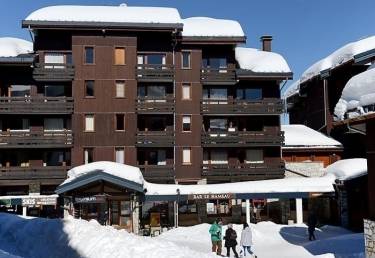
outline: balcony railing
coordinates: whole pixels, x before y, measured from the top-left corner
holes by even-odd
[[[142,147],[173,147],[175,142],[175,138],[174,133],[173,131],[138,131],[136,137],[136,145]]]
[[[207,178],[208,181],[229,181],[252,180],[275,179],[284,177],[285,167],[285,163],[281,161],[279,162],[269,162],[265,161],[264,163],[250,163],[228,164],[204,164],[202,167],[202,177]]]
[[[30,97],[26,96],[27,97],[0,97],[0,114],[73,114],[73,97],[44,97],[34,96]]]
[[[67,171],[71,168],[67,166],[46,166],[44,167],[0,167],[0,180],[28,180],[39,179],[37,180],[44,179],[60,179],[62,182],[67,176]]]
[[[145,179],[150,181],[153,182],[159,182],[174,181],[175,175],[174,170],[174,166],[172,165],[140,165],[139,167],[141,170]]]
[[[71,147],[73,144],[73,135],[71,130],[53,131],[49,131],[44,131],[37,132],[29,131],[10,131],[0,132],[0,148],[48,148]]]
[[[201,80],[202,84],[225,85],[232,85],[237,83],[235,69],[221,68],[202,68],[201,71]]]
[[[136,101],[136,109],[138,113],[173,113],[175,109],[175,105],[173,96],[166,96],[164,97],[138,97]]]
[[[246,147],[253,146],[281,146],[284,140],[284,131],[238,131],[236,132],[222,131],[220,132],[206,132],[202,133],[201,142],[203,147],[235,147],[242,146]]]
[[[74,66],[70,64],[60,63],[36,63],[35,65],[34,63],[33,76],[34,80],[39,81],[71,81],[74,79],[75,71]]]
[[[283,103],[282,99],[272,98],[271,99],[253,100],[245,100],[223,99],[203,99],[201,102],[201,112],[204,114],[282,114],[284,109]]]
[[[174,67],[173,65],[149,64],[138,64],[136,67],[136,72],[137,80],[143,82],[173,82],[174,78]]]

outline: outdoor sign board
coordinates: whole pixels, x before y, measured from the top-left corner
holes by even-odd
[[[47,205],[56,205],[57,201],[56,202],[56,197],[34,197],[32,198],[22,198],[22,206],[30,206]]]
[[[104,195],[95,195],[93,196],[79,197],[75,197],[74,200],[75,203],[105,203],[106,201],[106,199]]]
[[[225,199],[234,199],[236,198],[235,194],[229,193],[225,193],[221,194],[194,194],[188,195],[188,200],[207,200],[214,199],[218,200]]]

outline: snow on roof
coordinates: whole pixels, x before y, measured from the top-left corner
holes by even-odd
[[[318,75],[323,71],[328,69],[332,69],[353,59],[355,55],[357,55],[373,49],[375,49],[375,35],[370,37],[353,42],[349,43],[335,51],[325,58],[317,62],[310,67],[302,74],[301,79],[301,83],[302,83]]]
[[[25,20],[28,21],[49,21],[64,22],[62,21],[71,22],[105,22],[128,23],[181,23],[181,19],[178,10],[174,8],[156,7],[137,7],[129,6],[122,4],[119,6],[87,6],[69,5],[51,6],[39,9],[31,13]]]
[[[342,148],[342,144],[339,142],[327,136],[304,125],[296,124],[291,125],[282,125],[280,130],[284,131],[285,141],[284,149],[287,148]]]
[[[206,17],[190,17],[192,18],[181,19],[184,25],[182,33],[182,36],[189,37],[202,37],[200,36],[209,37],[244,37],[245,35],[239,22],[232,20],[218,19]]]
[[[298,81],[293,82],[285,91],[283,95],[283,98],[287,99],[288,98],[297,94],[299,94],[300,88],[300,80],[296,80]]]
[[[371,104],[375,104],[375,69],[370,69],[357,75],[352,77],[347,83],[343,89],[341,97],[336,105],[334,112],[335,116],[340,120],[343,120],[347,111],[353,109],[361,109],[360,113],[364,114],[365,111],[360,108]]]
[[[68,177],[61,185],[68,183],[82,176],[99,171],[121,178],[143,185],[144,181],[143,175],[138,167],[131,166],[119,163],[107,161],[98,161],[100,162],[95,162],[79,166],[72,169],[68,171]]]
[[[337,179],[342,180],[348,180],[356,178],[367,174],[367,160],[362,158],[357,158],[353,159],[348,159],[340,160],[330,165],[326,168],[327,175],[331,175],[330,174],[334,175]]]
[[[0,57],[15,57],[21,54],[25,54],[33,52],[33,43],[22,39],[9,37],[3,37],[1,38],[0,39]]]
[[[235,57],[241,69],[250,70],[254,72],[265,73],[290,73],[291,70],[285,59],[279,54],[272,52],[262,51],[254,48],[236,47],[235,52]]]

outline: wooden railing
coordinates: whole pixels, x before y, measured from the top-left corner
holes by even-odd
[[[201,80],[203,84],[234,84],[238,81],[236,81],[236,76],[235,69],[223,68],[202,68],[201,71]]]
[[[33,76],[34,80],[39,81],[70,81],[74,79],[75,74],[75,70],[73,65],[72,64],[58,63],[36,63],[35,65],[34,63]]]
[[[175,136],[173,131],[138,131],[136,135],[136,145],[138,146],[147,147],[145,146],[154,147],[173,147],[175,142]]]
[[[73,106],[74,106],[72,97],[51,97],[35,96],[30,97],[0,97],[0,114],[63,114],[73,114]]]
[[[46,166],[44,167],[0,167],[0,180],[19,180],[42,179],[60,179],[64,180],[67,176],[67,171],[71,168],[68,166]]]
[[[148,82],[153,82],[157,81],[164,82],[173,82],[174,78],[174,66],[172,65],[147,64],[146,64],[138,64],[136,67],[136,76],[138,81]]]
[[[173,96],[169,96],[161,97],[138,97],[136,101],[136,109],[138,113],[173,113],[175,109],[175,104]]]
[[[282,99],[272,98],[271,99],[253,100],[255,101],[247,100],[221,99],[203,99],[201,102],[201,110],[203,114],[256,114],[279,114],[283,113],[284,108]]]
[[[31,131],[8,131],[0,132],[0,148],[43,148],[66,147],[71,147],[73,144],[73,135],[71,130],[63,130],[61,131],[40,131],[35,132]]]
[[[264,163],[249,163],[227,164],[204,164],[202,167],[202,177],[206,178],[210,181],[219,180],[217,181],[226,180],[236,181],[239,180],[254,180],[271,179],[280,178],[284,177],[285,168],[285,164],[283,161],[277,162],[274,161],[270,162],[265,161]]]
[[[201,139],[202,146],[207,147],[215,147],[219,146],[226,147],[236,147],[240,145],[243,146],[281,146],[284,140],[284,132],[280,131],[238,131],[234,132],[224,131],[216,132],[212,131],[210,132],[203,132]]]
[[[141,170],[145,179],[154,182],[173,181],[175,177],[174,169],[174,165],[138,165]]]

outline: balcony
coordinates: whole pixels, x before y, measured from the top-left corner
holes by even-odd
[[[71,168],[67,166],[46,166],[44,167],[0,167],[0,184],[6,183],[2,180],[8,180],[13,184],[21,180],[52,180],[56,182],[56,183],[60,183],[67,178],[67,171]]]
[[[209,85],[233,85],[237,83],[235,69],[219,68],[202,68],[201,71],[201,80],[202,84]]]
[[[174,174],[174,166],[172,165],[140,165],[139,167],[141,170],[145,179],[146,180],[152,182],[174,182],[175,177]]]
[[[221,132],[208,132],[202,133],[201,142],[203,147],[238,147],[239,145],[244,147],[259,146],[281,146],[284,140],[284,132],[280,131],[239,131],[235,132],[223,131]]]
[[[174,133],[173,131],[138,131],[136,137],[136,146],[141,147],[173,147],[175,142],[175,138]]]
[[[33,96],[31,97],[0,97],[0,114],[73,114],[73,106],[74,106],[72,97],[45,97]]]
[[[73,135],[71,130],[53,131],[35,131],[37,132],[29,131],[23,131],[10,131],[0,132],[0,149],[11,148],[63,148],[72,147],[73,143]]]
[[[174,80],[174,67],[173,65],[149,64],[138,64],[136,67],[136,76],[138,81],[141,82],[173,82]]]
[[[228,164],[204,164],[202,167],[202,177],[207,178],[208,182],[223,181],[237,181],[274,179],[283,178],[285,170],[285,163],[281,161],[279,162],[250,163]]]
[[[204,114],[248,114],[271,115],[278,115],[283,113],[284,108],[282,100],[277,98],[270,98],[272,99],[252,100],[254,101],[248,100],[220,99],[205,99],[201,101],[201,112]]]
[[[138,97],[136,101],[136,107],[137,113],[152,113],[156,114],[165,113],[173,113],[175,109],[175,105],[173,96],[167,96],[163,97]]]
[[[33,73],[33,77],[35,81],[47,81],[51,82],[56,81],[62,82],[60,81],[72,81],[74,78],[75,73],[74,66],[70,64],[60,63],[35,63],[34,66]]]

